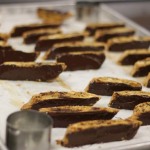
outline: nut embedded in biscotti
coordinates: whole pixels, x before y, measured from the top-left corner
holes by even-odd
[[[150,92],[138,91],[122,91],[120,92],[114,92],[112,96],[111,100],[109,104],[109,106],[114,108],[123,109],[133,110],[135,106],[141,103],[146,102],[150,102]]]
[[[49,92],[41,93],[33,96],[29,102],[23,105],[21,109],[33,109],[37,110],[41,108],[53,107],[62,106],[68,106],[66,105],[73,106],[91,106],[95,104],[100,98],[100,97],[94,94],[89,93],[85,92],[73,92],[75,91],[67,92],[56,92],[51,91]]]
[[[103,143],[116,141],[129,140],[133,138],[136,134],[139,128],[142,123],[140,121],[134,120],[129,120],[125,119],[127,120],[102,120],[86,121],[73,124],[69,125],[65,134],[64,138],[61,140],[57,140],[57,144],[59,144],[66,147],[74,147],[81,146],[89,144]]]
[[[66,53],[58,56],[57,58],[57,62],[61,62],[66,64],[67,66],[66,71],[71,71],[82,70],[95,69],[99,69],[103,63],[105,59],[105,54],[102,52],[72,52],[70,53]]]
[[[126,79],[110,77],[96,77],[98,78],[93,78],[88,85],[85,90],[87,92],[99,95],[105,95],[110,96],[114,93],[112,92],[120,91],[129,90],[133,91],[137,91],[142,89],[142,85],[139,83],[138,82]]]
[[[117,114],[119,110],[118,109],[110,108],[99,107],[83,106],[58,106],[60,107],[56,107],[42,108],[38,110],[41,112],[46,113],[52,117],[54,122],[54,127],[66,127],[70,124],[82,121],[93,120],[97,120],[101,119],[106,120],[111,119]]]
[[[40,63],[36,62],[6,62],[0,65],[0,79],[3,80],[21,80],[38,81],[48,81],[53,79],[59,76],[60,73],[65,70],[66,66],[65,64],[61,63],[43,62]]]

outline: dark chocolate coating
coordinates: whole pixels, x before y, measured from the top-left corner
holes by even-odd
[[[128,95],[123,96],[117,95],[115,101],[111,101],[109,104],[109,106],[114,108],[123,109],[133,110],[135,106],[141,103],[146,102],[150,102],[150,96],[146,96],[145,94],[145,96],[135,95],[128,96]]]
[[[64,112],[60,114],[59,112],[57,115],[57,112],[55,113],[48,112],[49,115],[53,118],[54,122],[54,127],[66,127],[70,124],[71,124],[82,121],[94,120],[98,120],[103,119],[103,120],[112,119],[116,114],[116,113],[104,111],[99,112],[101,111],[97,112],[74,112],[66,113]]]
[[[98,128],[92,128],[87,130],[81,131],[75,133],[71,133],[67,135],[67,138],[69,141],[70,142],[66,145],[63,146],[70,147],[83,146],[83,145],[99,143],[110,142],[116,141],[129,140],[133,138],[137,132],[139,126],[133,128],[132,125],[121,125],[109,126],[110,125]]]
[[[100,68],[103,63],[105,59],[105,55],[103,53],[98,55],[92,54],[87,54],[75,55],[63,54],[65,55],[60,55],[57,59],[58,62],[62,62],[66,64],[67,66],[66,70],[72,71],[79,70],[93,69],[97,69]]]
[[[150,45],[150,41],[142,41],[138,40],[140,41],[134,41],[123,43],[119,43],[113,44],[113,45],[109,47],[109,51],[120,52],[131,49],[148,49]]]
[[[15,30],[11,33],[11,37],[15,37],[22,36],[22,35],[24,32],[38,29],[54,28],[57,28],[61,25],[59,24],[40,24],[42,25],[34,24],[36,25],[31,25],[21,26],[15,27]]]
[[[46,81],[56,78],[63,70],[61,65],[53,66],[46,65],[42,66],[30,67],[20,67],[13,65],[2,65],[4,64],[0,65],[0,79],[5,80],[21,80],[38,81]]]
[[[57,99],[51,100],[49,100],[41,101],[35,104],[33,104],[31,109],[33,109],[37,110],[41,108],[53,107],[62,106],[68,106],[66,105],[71,106],[91,106],[95,104],[98,100],[97,98],[84,98],[86,99],[74,98],[75,99],[71,98],[66,98],[68,99],[63,99],[55,100]]]
[[[76,52],[91,51],[103,51],[105,47],[101,45],[102,46],[78,46],[72,47],[66,46],[55,48],[53,49],[52,47],[52,50],[47,57],[47,59],[54,59],[59,55],[65,53],[72,52]]]
[[[142,88],[142,86],[140,87],[133,87],[129,85],[122,83],[98,83],[94,82],[89,84],[89,88],[87,92],[92,93],[99,95],[104,95],[111,96],[113,93],[114,92],[127,90],[134,91],[138,91],[139,89],[139,92]]]
[[[146,112],[148,113],[141,113],[138,117],[137,119],[141,121],[142,121],[142,126],[146,125],[150,125],[150,113]]]
[[[147,76],[150,71],[150,65],[146,65],[148,66],[141,67],[131,76],[135,77],[140,77]]]
[[[84,38],[84,36],[83,35],[79,35],[79,36],[70,37],[70,38],[55,39],[51,39],[39,40],[36,44],[35,51],[46,51],[50,49],[53,45],[57,43],[70,42],[82,41]]]
[[[90,36],[93,36],[97,30],[101,30],[112,29],[116,28],[123,27],[126,25],[124,24],[115,24],[112,26],[101,26],[93,28],[91,27],[86,27],[86,29],[84,29],[90,33]]]
[[[1,56],[0,61],[0,63],[12,61],[21,62],[28,62],[35,61],[36,57],[37,59],[37,54],[33,52],[34,53],[24,53],[26,52],[12,50],[11,48],[7,48],[9,49],[4,49],[0,50],[0,58]]]
[[[118,62],[122,65],[132,65],[137,61],[144,59],[148,57],[150,57],[150,54],[141,54],[143,55],[139,54],[140,55],[136,54],[134,55],[130,55],[124,59]]]
[[[121,33],[108,34],[104,34],[104,35],[97,38],[96,41],[101,42],[106,42],[110,39],[116,37],[127,37],[133,35],[134,35],[135,32],[133,31],[127,31],[129,32]]]

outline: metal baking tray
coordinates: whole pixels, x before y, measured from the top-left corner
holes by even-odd
[[[5,140],[5,124],[7,116],[11,113],[19,109],[23,102],[25,102],[29,100],[33,94],[51,90],[70,90],[67,85],[71,85],[71,89],[79,91],[82,90],[92,77],[98,76],[99,74],[112,76],[116,73],[117,77],[124,77],[132,79],[134,78],[127,76],[129,75],[124,75],[124,71],[120,67],[113,63],[108,59],[104,65],[104,67],[107,63],[107,67],[99,70],[89,71],[83,72],[85,71],[67,72],[63,73],[60,77],[62,79],[57,79],[56,82],[50,83],[39,83],[24,81],[4,81],[0,80],[0,89],[1,93],[0,95],[2,100],[0,102],[0,123],[1,121],[0,135],[3,141]],[[37,3],[4,5],[0,5],[0,32],[9,32],[14,25],[27,23],[38,22],[40,21],[35,14],[37,7],[46,6],[50,6],[53,8],[69,10],[75,13],[75,5],[73,1],[56,1],[58,2]],[[113,150],[139,150],[150,149],[150,141],[149,137],[150,133],[150,125],[145,127],[141,127],[141,129],[138,136],[142,136],[139,139],[136,135],[135,140],[119,142],[114,142],[103,144],[99,144],[89,145],[82,147],[77,148],[73,148],[73,150],[82,150],[86,149],[97,150],[95,149],[104,150],[108,150],[106,149]],[[117,21],[125,22],[129,26],[137,30],[137,35],[144,36],[150,36],[150,32],[128,19],[109,7],[105,5],[100,5],[100,13],[99,22],[119,22]],[[55,144],[55,139],[58,138],[63,137],[64,133],[65,133],[65,129],[53,129],[52,136],[52,145],[51,149],[54,150],[67,149],[62,147]],[[13,46],[17,49],[25,51],[33,51],[34,45],[27,46],[22,44],[22,39],[17,38],[9,41]],[[64,26],[67,26],[67,30],[72,31],[77,30],[75,29],[80,28],[81,32],[85,27],[85,23],[78,22],[79,21],[71,20],[65,23]],[[102,105],[106,106],[105,100],[108,102],[109,97],[103,97],[100,104],[97,105]],[[122,111],[119,115],[129,114],[129,116],[132,112]],[[150,90],[144,87],[144,90],[150,91]],[[70,28],[68,26],[71,22],[72,24]],[[64,5],[64,2],[67,2],[67,5]],[[120,70],[117,73],[118,68]],[[79,73],[81,77],[78,77]],[[82,85],[79,84],[82,83]]]

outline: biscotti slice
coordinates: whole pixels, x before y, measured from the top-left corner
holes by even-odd
[[[126,109],[133,110],[135,106],[141,103],[146,102],[150,102],[150,92],[138,91],[122,91],[120,92],[114,92],[112,96],[111,100],[109,104],[110,107],[121,109]]]
[[[97,30],[103,30],[116,28],[120,27],[124,27],[126,25],[123,23],[90,23],[92,24],[88,24],[85,30],[85,31],[89,32],[89,33],[91,36],[94,35]]]
[[[50,28],[48,29],[53,28],[57,28],[61,25],[58,23],[36,23],[34,24],[20,25],[14,27],[11,32],[11,37],[15,37],[22,36],[23,33],[29,31],[39,29],[44,29],[48,28],[46,29]]]
[[[109,77],[99,77],[97,78],[93,78],[90,82],[88,86],[86,87],[85,91],[91,93],[93,93],[99,95],[105,95],[110,96],[114,93],[112,92],[120,91],[129,90],[133,91],[137,91],[142,89],[142,85],[139,83],[135,81],[125,79]]]
[[[51,80],[55,78],[66,68],[65,64],[61,63],[43,62],[39,63],[35,62],[6,62],[0,65],[0,79],[3,80],[21,80],[38,81],[47,81]]]
[[[138,61],[135,63],[131,72],[131,75],[134,77],[140,77],[147,76],[150,71],[150,57],[147,58],[143,60]]]
[[[150,57],[150,51],[147,49],[136,49],[132,50],[127,50],[124,52],[123,53],[118,61],[119,64],[124,65],[132,65],[137,61],[144,59],[148,57]]]
[[[119,110],[118,109],[110,108],[97,107],[83,106],[62,106],[58,107],[46,108],[42,108],[38,111],[46,113],[52,117],[54,122],[54,127],[66,127],[70,124],[82,121],[93,120],[97,120],[102,119],[104,120],[111,119],[117,114]]]
[[[28,62],[35,61],[38,55],[39,54],[37,54],[34,52],[27,53],[25,52],[13,50],[8,48],[6,51],[6,48],[5,48],[1,50],[0,49],[0,54],[1,60],[0,58],[0,63],[13,61],[18,62]]]
[[[66,64],[67,66],[66,71],[84,70],[92,69],[96,69],[100,68],[103,63],[105,59],[105,54],[102,52],[72,52],[70,53],[66,53],[58,56],[57,58],[57,62],[62,62]]]
[[[4,33],[0,33],[0,41],[2,41],[6,42],[9,37],[9,34]]]
[[[108,40],[107,45],[108,43],[108,49],[109,51],[118,52],[122,52],[126,50],[137,49],[148,49],[150,45],[150,37],[119,37],[121,38],[117,37],[119,38],[115,38]]]
[[[136,31],[130,28],[114,28],[116,29],[112,29],[107,31],[97,31],[95,35],[95,40],[99,42],[107,42],[109,39],[117,37],[124,37],[133,36],[135,32]]]
[[[77,52],[92,51],[104,51],[106,47],[107,46],[103,43],[91,42],[92,43],[86,42],[74,42],[72,43],[67,43],[55,44],[49,52],[45,54],[44,58],[47,59],[55,59],[57,56],[58,55],[65,53],[73,52]]]
[[[28,31],[23,33],[23,39],[25,44],[31,44],[36,43],[39,38],[43,36],[56,34],[61,33],[61,30],[58,28],[54,29],[56,28],[52,29],[41,29]]]
[[[37,14],[39,18],[40,18],[45,22],[57,22],[61,23],[72,16],[72,14],[68,11],[56,10],[55,8],[55,10],[50,8],[40,7],[37,9]]]
[[[150,125],[150,102],[144,102],[146,103],[142,103],[136,106],[133,111],[133,116],[132,114],[131,118],[139,120],[142,122],[142,125]]]
[[[144,84],[144,85],[149,88],[150,86],[150,71],[145,79]]]
[[[85,92],[73,92],[75,91],[67,92],[59,92],[51,91],[49,92],[41,93],[33,96],[29,102],[24,105],[23,106],[21,109],[33,109],[37,110],[41,108],[53,107],[62,106],[91,106],[95,104],[100,98],[100,97],[94,94],[92,94]]]
[[[48,50],[55,44],[60,43],[75,42],[79,41],[83,41],[84,39],[85,34],[83,33],[70,33],[66,34],[57,34],[49,36],[44,36],[40,38],[39,39],[36,44],[35,51],[44,51]]]
[[[63,139],[57,141],[57,144],[59,144],[66,147],[74,147],[81,146],[89,144],[101,143],[117,141],[128,140],[132,139],[136,134],[141,124],[141,122],[136,120],[95,120],[93,121],[89,121],[81,122],[70,125],[69,126]]]

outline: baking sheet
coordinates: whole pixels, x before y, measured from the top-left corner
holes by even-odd
[[[0,134],[3,140],[5,140],[5,133],[6,119],[9,114],[20,109],[20,107],[32,97],[32,95],[37,94],[42,92],[53,91],[68,91],[72,90],[77,91],[83,91],[93,77],[107,76],[114,77],[119,77],[133,80],[138,81],[143,81],[138,78],[132,78],[129,74],[131,67],[127,68],[122,67],[118,65],[114,62],[117,56],[112,53],[107,54],[108,58],[105,61],[101,68],[97,70],[78,71],[70,72],[64,72],[55,80],[51,82],[43,82],[21,81],[6,81],[0,80],[0,122],[1,126],[0,130]],[[9,32],[14,25],[19,24],[26,24],[36,22],[40,22],[40,20],[36,17],[35,12],[36,8],[42,5],[38,4],[26,4],[25,6],[21,5],[13,6],[0,6],[0,21],[1,25],[0,28],[0,32]],[[142,126],[139,130],[136,136],[132,140],[128,141],[113,142],[101,144],[96,144],[83,146],[78,148],[72,148],[79,150],[90,149],[94,150],[99,149],[128,149],[132,147],[137,149],[142,146],[144,149],[144,146],[150,146],[150,142],[149,138],[150,132],[150,126]],[[110,22],[116,20],[121,19],[119,14],[119,16],[106,6],[102,6],[101,9],[100,21],[105,22]],[[81,31],[85,28],[85,23],[77,22],[74,18],[67,21],[62,28],[65,33],[70,32],[77,31]],[[66,129],[56,128],[52,132],[52,141],[51,148],[57,150],[63,150],[68,149],[63,147],[56,144],[55,139],[61,139],[64,135]],[[20,38],[9,39],[9,43],[16,49],[24,51],[29,52],[34,50],[34,45],[27,46],[22,44],[22,39]],[[128,25],[133,27],[138,28],[138,35],[148,35],[148,32],[128,20],[125,19],[120,21],[125,21]],[[126,118],[132,114],[132,111],[126,110],[120,110],[118,114],[113,119],[123,118],[121,119]],[[101,100],[96,103],[95,106],[107,106],[109,102],[111,97],[107,96],[102,96]],[[150,89],[143,87],[143,91],[150,91]],[[73,10],[72,4],[70,4],[69,7]],[[37,61],[41,61],[40,57]],[[42,4],[44,7],[44,2]]]

